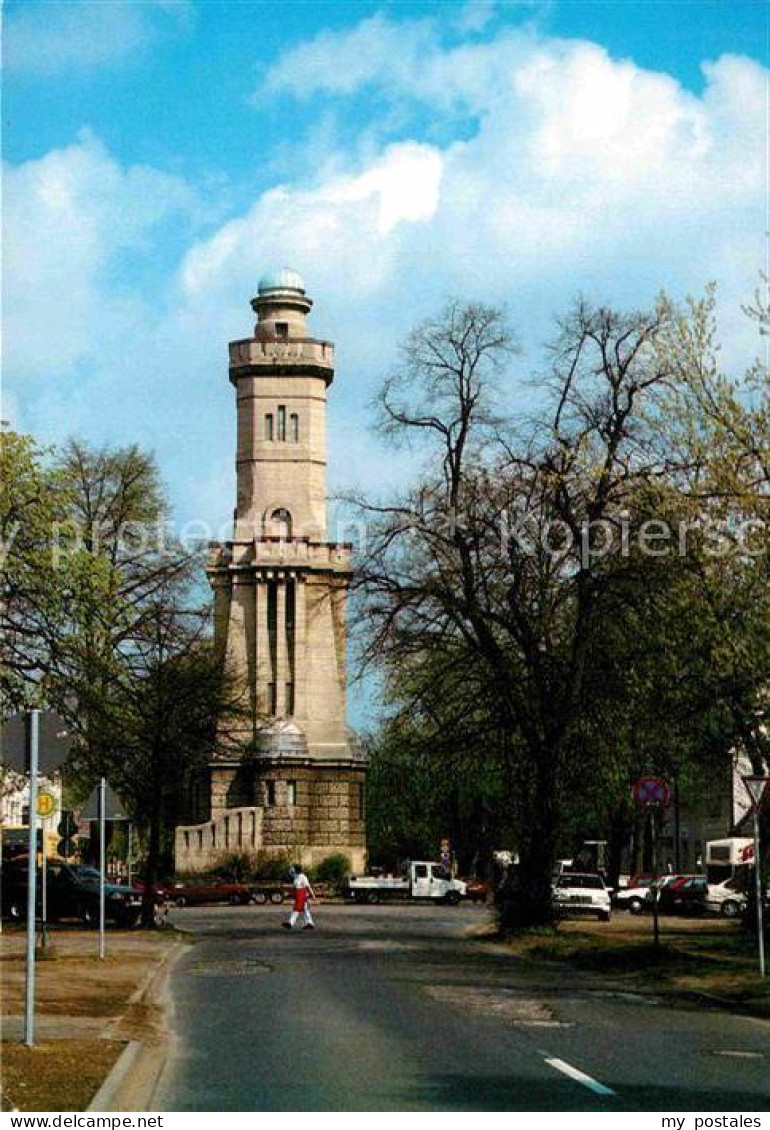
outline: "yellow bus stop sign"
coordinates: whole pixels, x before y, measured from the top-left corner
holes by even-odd
[[[55,811],[57,807],[56,800],[53,794],[47,791],[39,790],[37,800],[37,814],[42,818],[50,817]]]

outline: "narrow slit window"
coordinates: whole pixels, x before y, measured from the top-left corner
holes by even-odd
[[[279,442],[285,442],[286,438],[286,410],[285,406],[278,406],[278,416],[277,427],[278,435],[277,437]]]
[[[274,417],[272,413],[268,413],[265,417],[265,439],[271,442],[274,438]]]
[[[292,442],[298,442],[299,438],[299,419],[298,414],[292,413],[290,417],[290,437]]]
[[[291,780],[287,782],[286,799],[287,806],[296,806],[297,800],[297,786],[296,781]]]
[[[288,338],[288,323],[278,322],[275,325],[276,338],[282,341],[286,341]]]

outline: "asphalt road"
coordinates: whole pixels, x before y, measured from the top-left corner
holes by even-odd
[[[174,1050],[162,1078],[155,1108],[170,1111],[626,1111],[764,1112],[770,1109],[770,1026],[767,1022],[703,1009],[676,1008],[655,999],[606,989],[600,981],[535,967],[466,935],[485,918],[483,908],[327,906],[317,908],[317,930],[289,933],[280,927],[287,910],[270,907],[223,907],[174,911],[174,924],[193,935],[196,943],[177,965],[172,980]]]

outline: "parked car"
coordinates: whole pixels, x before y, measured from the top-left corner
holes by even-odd
[[[630,877],[624,889],[629,889],[647,886],[652,882],[654,877],[651,873],[639,873]]]
[[[653,881],[652,876],[646,875],[632,877],[627,887],[615,892],[614,900],[617,908],[626,910],[635,915],[641,914],[651,897],[650,890]]]
[[[46,869],[47,918],[51,921],[78,917],[87,926],[97,925],[99,918],[99,872],[94,868],[82,865],[61,864],[48,862]],[[105,883],[105,920],[127,928],[137,924],[141,911],[141,892],[132,887]],[[25,867],[8,866],[4,869],[2,906],[4,915],[15,920],[23,920],[27,910],[27,872]],[[42,877],[39,870],[38,881]]]
[[[708,883],[706,875],[685,875],[673,877],[669,882],[662,884],[659,888],[659,906],[660,912],[670,914],[674,913],[695,914],[704,913]]]
[[[594,873],[573,873],[565,871],[554,879],[553,896],[554,906],[559,914],[595,914],[599,920],[609,922],[611,917],[611,900],[610,893],[601,875]]]
[[[154,895],[156,904],[166,902],[170,896],[168,886],[156,883],[153,888]],[[132,884],[134,888],[144,894],[146,887],[146,883],[141,880],[134,880]]]
[[[705,908],[724,917],[733,918],[737,917],[746,910],[748,903],[747,894],[740,889],[738,878],[734,877],[715,884],[709,882],[705,899]]]
[[[254,900],[254,891],[247,885],[243,883],[214,880],[202,880],[197,882],[193,881],[175,882],[169,889],[169,900],[178,907],[222,903],[228,903],[232,905],[246,905]]]
[[[466,900],[473,902],[486,902],[489,896],[490,890],[489,884],[483,879],[473,877],[462,879],[466,887]]]

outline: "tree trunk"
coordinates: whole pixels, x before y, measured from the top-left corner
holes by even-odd
[[[145,881],[142,903],[141,923],[143,927],[150,929],[155,927],[155,890],[159,875],[159,868],[161,848],[161,809],[159,803],[153,803],[150,816]]]
[[[610,824],[607,867],[607,884],[617,892],[622,868],[622,857],[628,833],[628,822],[626,810],[620,808],[613,808],[610,814]]]
[[[500,901],[500,929],[504,932],[551,924],[555,918],[552,887],[556,859],[558,816],[558,801],[556,791],[556,752],[542,749],[538,755],[536,788],[534,796],[530,838],[520,853],[520,860]]]

